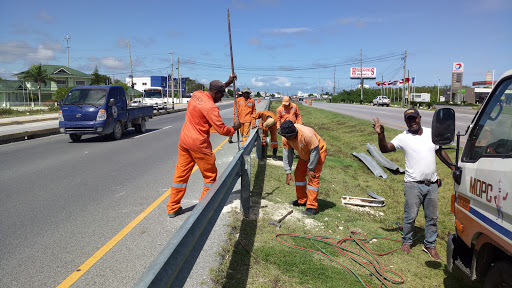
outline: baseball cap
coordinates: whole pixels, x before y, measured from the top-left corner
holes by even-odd
[[[225,91],[225,87],[223,82],[219,80],[214,80],[210,82],[210,86],[209,90],[216,91],[224,92],[224,96],[228,95],[227,94]]]
[[[264,123],[263,126],[265,129],[269,129],[268,128],[273,126],[274,124],[275,126],[275,121],[274,119],[269,117]]]
[[[291,104],[290,103],[290,99],[289,96],[284,96],[282,102],[282,104],[287,105]]]
[[[407,119],[407,117],[412,116],[416,117],[420,116],[420,115],[417,109],[413,108],[411,108],[407,109],[404,113],[404,119]]]

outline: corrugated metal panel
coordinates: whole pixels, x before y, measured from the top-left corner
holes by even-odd
[[[397,170],[401,173],[404,173],[405,170],[385,157],[375,145],[371,145],[367,142],[367,148],[369,152],[375,159],[380,165],[390,170]]]
[[[352,154],[357,157],[364,162],[367,167],[373,172],[376,177],[380,176],[387,179],[387,175],[383,170],[371,156],[365,153],[361,153],[353,152]]]

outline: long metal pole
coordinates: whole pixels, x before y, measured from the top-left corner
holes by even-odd
[[[232,41],[231,37],[230,18],[230,13],[228,8],[227,13],[228,21],[229,41],[230,47],[231,61],[232,75],[234,75],[234,65],[233,56]],[[233,89],[235,101],[235,116],[237,120],[238,118],[237,98],[236,91],[235,80],[233,80]],[[239,142],[240,134],[238,129],[237,131],[237,138],[238,150],[240,150],[240,140]]]

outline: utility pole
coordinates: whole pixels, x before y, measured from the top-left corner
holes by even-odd
[[[361,50],[360,55],[361,59],[361,63],[360,78],[361,94],[361,104],[363,100],[363,88],[364,82],[363,77],[363,73],[362,56],[362,47]]]
[[[411,102],[410,84],[410,82],[409,69],[407,72],[407,79],[409,80],[407,84],[407,95],[408,93],[407,104],[408,104],[407,107],[409,107]]]
[[[440,79],[438,79],[438,102],[440,102],[440,92],[439,94],[440,90],[439,92],[440,87],[439,89],[440,85]]]
[[[66,45],[67,51],[67,65],[69,68],[69,47],[70,49],[69,44],[69,40],[71,40],[71,37],[67,35],[64,37],[64,41],[65,39],[67,43]]]
[[[334,67],[334,74],[333,89],[333,96],[335,95],[336,87],[336,80],[335,76],[336,70],[336,64]]]
[[[134,85],[133,74],[132,63],[131,54],[130,43],[128,40],[129,57],[130,61],[130,65],[131,75],[130,73],[131,82],[132,94],[131,92],[130,102],[133,101],[134,97]],[[143,98],[142,102],[142,104],[144,100]]]
[[[171,83],[172,99],[172,110],[174,110],[174,83],[173,70],[174,72],[173,63],[173,56],[174,52],[170,52],[169,54],[171,54]]]
[[[404,105],[405,93],[405,85],[406,67],[407,54],[407,50],[405,51],[404,62],[404,72],[402,92],[402,96],[401,107],[405,106]]]
[[[178,74],[178,78],[179,84],[178,82],[179,88],[179,103],[182,103],[182,91],[181,82],[181,78],[179,70],[179,66],[180,60],[178,56],[178,68],[177,66]]]

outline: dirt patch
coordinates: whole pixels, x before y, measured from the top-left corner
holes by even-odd
[[[293,209],[293,213],[288,216],[282,223],[292,221],[296,222],[303,223],[308,227],[313,227],[322,226],[322,223],[310,218],[307,216],[302,214],[303,209],[293,207],[289,204],[280,204],[271,202],[266,200],[262,200],[258,215],[259,219],[264,218],[273,219],[271,220],[276,221]],[[224,207],[222,213],[228,213],[231,211],[240,211],[240,200],[236,200],[230,204]],[[251,212],[253,211],[257,211],[257,209],[251,208]]]
[[[379,211],[374,210],[373,208],[367,207],[363,207],[351,205],[348,205],[342,204],[346,207],[351,210],[353,210],[367,214],[369,214],[376,217],[380,217],[384,215],[384,213]]]

